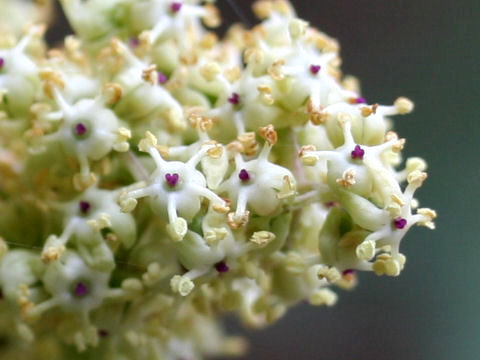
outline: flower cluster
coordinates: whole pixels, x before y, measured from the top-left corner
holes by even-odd
[[[297,17],[289,3],[283,0],[258,0],[253,9],[262,22],[250,30],[234,24],[222,41],[211,29],[220,24],[219,12],[211,1],[125,0],[64,0],[60,1],[75,33],[56,48],[49,48],[44,41],[45,25],[28,25],[22,34],[15,17],[2,19],[0,42],[0,329],[2,359],[18,358],[20,353],[40,359],[65,358],[78,351],[93,359],[197,359],[213,355],[232,355],[245,351],[244,340],[221,332],[221,315],[234,311],[247,326],[262,327],[279,319],[294,304],[305,299],[313,305],[333,305],[336,300],[335,287],[353,288],[357,271],[371,271],[378,275],[399,276],[407,258],[400,251],[401,240],[414,224],[434,228],[435,210],[420,208],[414,194],[427,178],[425,161],[409,157],[403,170],[398,170],[405,141],[392,131],[390,116],[411,113],[414,103],[401,96],[390,106],[373,105],[361,96],[356,78],[341,75],[338,43]],[[22,2],[6,1],[5,11],[14,14],[27,11]],[[28,9],[31,22],[41,20],[43,3]]]

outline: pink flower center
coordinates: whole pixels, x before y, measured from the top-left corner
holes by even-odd
[[[176,13],[180,11],[182,7],[183,4],[179,2],[173,2],[172,4],[171,2],[170,8],[173,13]]]
[[[407,220],[404,218],[399,217],[394,220],[394,224],[395,228],[399,229],[403,229],[407,224]]]
[[[228,101],[233,105],[239,105],[240,103],[240,97],[238,93],[232,93],[231,97],[227,99],[229,100]]]
[[[315,75],[320,71],[321,67],[320,65],[316,65],[312,64],[310,67],[310,72]]]
[[[86,296],[89,292],[88,286],[84,283],[82,282],[80,282],[76,284],[74,292],[77,297],[82,297]]]
[[[359,145],[356,145],[354,149],[351,153],[352,160],[353,159],[363,159],[365,152]]]
[[[165,175],[165,179],[170,187],[175,187],[178,183],[179,179],[179,175],[177,173],[173,173],[173,174],[168,173]]]
[[[238,176],[242,182],[248,182],[251,178],[251,177],[247,170],[243,169],[239,172]]]
[[[220,273],[224,273],[229,271],[229,267],[228,266],[224,261],[221,261],[215,264],[215,269]]]

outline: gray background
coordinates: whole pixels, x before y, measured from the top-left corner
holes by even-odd
[[[438,210],[437,229],[433,232],[423,228],[412,229],[403,242],[402,249],[407,256],[407,267],[399,278],[377,277],[371,274],[361,274],[359,285],[353,292],[341,292],[338,304],[332,308],[318,308],[302,305],[290,310],[287,316],[270,328],[252,333],[243,330],[232,320],[226,325],[231,331],[245,332],[251,341],[251,351],[243,360],[275,359],[340,360],[417,360],[480,359],[480,317],[478,299],[480,295],[478,263],[480,244],[478,143],[480,136],[478,123],[479,69],[477,58],[480,54],[479,28],[480,2],[476,0],[369,0],[296,0],[295,3],[299,16],[339,40],[342,46],[343,68],[345,73],[359,76],[364,95],[369,101],[389,104],[401,94],[415,100],[416,108],[412,115],[396,118],[396,131],[407,140],[405,156],[421,156],[429,161],[429,179],[417,194],[421,204]],[[226,22],[239,19],[226,0],[219,0]],[[250,0],[233,0],[251,23]],[[50,34],[51,39],[57,37],[62,26],[61,20]]]

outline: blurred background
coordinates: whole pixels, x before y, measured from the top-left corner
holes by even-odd
[[[480,2],[476,0],[323,0],[319,1],[293,0],[298,14],[316,27],[339,40],[342,47],[343,71],[356,76],[361,80],[363,95],[371,102],[390,104],[399,96],[407,96],[416,102],[414,114],[396,118],[395,127],[400,136],[408,138],[404,156],[420,156],[428,160],[429,179],[416,194],[422,206],[434,208],[439,212],[436,231],[418,227],[411,230],[402,243],[402,250],[407,256],[406,268],[399,278],[378,277],[372,274],[361,274],[358,287],[353,292],[341,292],[337,305],[332,308],[317,308],[302,304],[293,309],[277,324],[263,331],[248,332],[231,319],[226,323],[230,332],[243,333],[251,340],[250,353],[240,360],[290,359],[307,360],[384,360],[421,360],[480,359],[480,270],[480,205],[480,131],[478,112],[480,97],[479,59],[480,55]],[[242,21],[251,24],[256,23],[250,11],[252,0],[218,0],[225,22]],[[60,18],[49,34],[50,40],[63,36],[65,24]]]

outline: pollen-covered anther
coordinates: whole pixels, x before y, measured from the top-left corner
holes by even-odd
[[[205,49],[210,50],[214,48],[217,45],[218,41],[218,36],[213,32],[208,32],[202,39],[200,42],[200,46]]]
[[[435,224],[433,221],[437,216],[437,215],[436,211],[429,208],[419,208],[416,213],[422,215],[426,218],[423,220],[418,221],[418,225],[427,227],[427,228],[431,229],[435,229]]]
[[[306,146],[302,146],[300,150],[298,155],[302,161],[303,164],[307,166],[314,166],[318,161],[318,157],[313,153],[316,151],[316,147],[313,145],[304,145]]]
[[[399,114],[407,114],[413,111],[414,107],[414,103],[409,99],[405,97],[399,97],[399,98],[395,100],[394,105]]]
[[[274,240],[275,240],[276,236],[274,233],[267,231],[256,231],[258,232],[254,232],[250,238],[250,241],[260,246],[261,247],[263,247],[267,245]]]
[[[170,284],[171,288],[174,293],[178,293],[182,296],[186,296],[191,293],[191,292],[194,288],[194,284],[188,277],[179,275],[176,275],[171,279]]]
[[[177,217],[177,218],[167,225],[166,229],[168,234],[169,234],[173,241],[177,242],[182,241],[185,236],[187,233],[188,229],[188,225],[186,220],[180,217]]]
[[[221,68],[217,62],[209,62],[201,67],[200,70],[201,75],[203,76],[205,80],[209,81],[213,81],[221,72]]]
[[[242,71],[240,67],[238,66],[234,66],[236,67],[229,68],[225,70],[223,74],[227,80],[231,83],[232,83],[240,79],[242,75]]]
[[[222,145],[215,142],[213,147],[208,150],[207,153],[208,156],[213,159],[220,159],[222,156],[224,152],[224,149]]]
[[[194,112],[193,112],[187,118],[191,125],[195,128],[203,132],[206,132],[210,130],[213,126],[213,122],[214,122],[212,118],[200,115]]]
[[[113,105],[117,103],[123,96],[123,89],[119,84],[115,83],[108,83],[103,86],[104,91],[104,95],[108,104]]]
[[[407,175],[407,181],[408,183],[413,185],[418,188],[419,187],[421,187],[423,183],[426,179],[428,177],[427,173],[417,170],[415,170],[413,171]]]
[[[259,127],[259,132],[262,138],[271,146],[275,145],[277,143],[278,139],[278,135],[274,128],[275,127],[271,124],[268,125],[264,127]]]
[[[296,192],[296,187],[294,182],[290,176],[286,175],[283,178],[282,186],[276,196],[277,196],[278,199],[286,199],[295,196]]]
[[[126,152],[130,149],[130,145],[128,141],[129,140],[130,140],[132,135],[130,130],[126,128],[122,127],[121,127],[116,130],[117,137],[115,144],[114,142],[113,148],[115,151],[122,152]]]
[[[346,188],[348,188],[355,184],[356,182],[355,177],[356,173],[354,169],[348,169],[344,171],[342,175],[342,178],[336,179],[336,183],[341,185]]]
[[[379,105],[377,104],[375,104],[369,107],[362,107],[361,109],[361,113],[363,117],[367,117],[373,114],[376,114],[377,109]]]
[[[356,255],[358,259],[365,261],[370,261],[375,255],[375,248],[376,250],[375,242],[371,240],[368,240],[363,242],[356,247]]]
[[[334,283],[338,281],[342,278],[342,276],[336,267],[328,267],[324,266],[326,267],[322,267],[318,270],[317,275],[319,279],[325,279],[330,283]]]
[[[149,150],[153,147],[155,148],[157,145],[157,138],[149,131],[147,131],[144,138],[140,141],[138,147],[140,151],[145,152],[149,152]]]
[[[212,246],[216,245],[220,241],[224,239],[225,239],[228,234],[228,233],[227,229],[223,228],[213,228],[210,230],[206,231],[204,236],[206,241],[208,245]]]
[[[404,147],[406,142],[406,139],[402,138],[403,139],[398,139],[392,147],[392,151],[397,153],[403,150]]]
[[[256,137],[254,132],[248,132],[246,133],[240,134],[237,138],[237,139],[240,143],[242,146],[241,152],[248,156],[254,155],[257,153],[259,146],[258,142],[256,141]]]
[[[142,75],[142,79],[152,85],[156,85],[158,83],[158,79],[157,66],[158,65],[155,64],[151,65],[147,68],[143,70]]]
[[[260,94],[260,99],[264,105],[270,106],[274,104],[275,100],[272,94],[272,89],[270,86],[266,85],[259,85],[257,88]]]
[[[315,291],[314,292],[310,297],[309,300],[310,304],[314,305],[315,306],[321,306],[325,305],[330,307],[336,304],[338,297],[333,291],[327,288],[322,288],[324,289],[319,289]]]
[[[269,18],[274,10],[273,2],[271,1],[262,0],[254,3],[252,9],[255,15],[260,19],[264,19]]]
[[[228,213],[226,223],[234,230],[236,230],[246,225],[249,221],[250,216],[250,212],[248,210],[244,212],[246,213],[241,214],[237,214],[233,212]]]
[[[80,173],[75,174],[72,179],[74,188],[78,191],[83,191],[94,185],[97,181],[97,177],[93,172],[92,174],[91,172],[86,174]]]
[[[289,31],[292,38],[296,39],[301,37],[305,34],[307,30],[309,25],[306,21],[297,18],[291,20],[289,26]]]
[[[45,82],[43,88],[46,95],[48,97],[53,100],[55,96],[55,88],[64,89],[66,84],[65,81],[60,73],[54,70],[50,69],[41,70],[39,74],[41,79]]]
[[[213,204],[212,206],[213,210],[219,213],[225,214],[229,212],[231,210],[229,206],[226,204]]]
[[[203,18],[203,20],[204,24],[208,27],[215,28],[221,25],[221,18],[219,9],[214,5],[210,3],[207,3],[204,7],[205,11],[206,9],[206,14]]]
[[[274,61],[268,68],[267,71],[268,73],[274,80],[279,81],[283,80],[285,77],[285,75],[282,68],[285,64],[285,60],[283,59],[282,59]]]
[[[122,192],[119,197],[118,202],[122,212],[127,213],[132,212],[136,207],[138,203],[139,202],[135,199],[130,197],[129,198],[127,192]]]
[[[87,224],[95,231],[100,231],[103,229],[108,228],[112,226],[111,220],[111,216],[109,214],[105,213],[101,213],[97,219],[91,219],[87,221]]]

